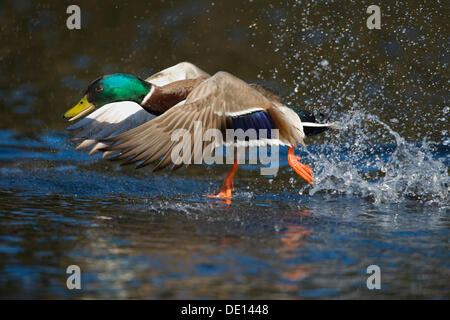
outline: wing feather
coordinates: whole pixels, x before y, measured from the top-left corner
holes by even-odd
[[[98,141],[105,139],[124,133],[131,129],[149,121],[155,117],[146,111],[137,103],[129,101],[125,101],[107,104],[87,116],[76,123],[68,127],[67,130],[73,132],[71,140],[80,142],[76,149],[89,151],[89,154],[92,155],[100,151],[101,148],[106,146]]]
[[[158,86],[163,86],[176,81],[191,79],[195,79],[201,76],[205,76],[210,77],[207,73],[193,64],[188,62],[181,62],[173,66],[160,71],[153,75],[147,78],[146,81]]]

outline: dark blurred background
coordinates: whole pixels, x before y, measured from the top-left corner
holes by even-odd
[[[1,39],[0,56],[0,128],[19,131],[27,135],[49,129],[63,129],[66,125],[60,114],[76,103],[89,82],[103,74],[124,72],[146,77],[157,71],[182,61],[190,61],[210,73],[225,70],[246,80],[263,82],[278,90],[289,104],[331,114],[337,119],[342,112],[357,108],[368,110],[393,126],[400,134],[410,140],[430,139],[437,142],[448,135],[448,103],[449,21],[448,16],[449,2],[429,1],[369,1],[192,1],[43,1],[18,0],[0,2]],[[68,30],[66,26],[66,8],[71,4],[79,4],[82,14],[82,30]],[[381,7],[381,30],[368,30],[366,26],[367,7],[374,3]]]

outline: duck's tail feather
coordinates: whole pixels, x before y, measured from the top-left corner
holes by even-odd
[[[335,130],[339,129],[339,126],[335,123],[323,123],[325,124],[320,123],[306,122],[302,122],[303,127],[315,127],[320,128],[337,129]]]

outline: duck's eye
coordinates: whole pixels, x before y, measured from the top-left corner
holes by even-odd
[[[104,91],[102,90],[104,89],[103,86],[97,86],[95,89],[96,92]]]

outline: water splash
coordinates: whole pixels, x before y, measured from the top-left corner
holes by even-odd
[[[388,202],[398,202],[411,198],[427,204],[437,204],[443,209],[448,209],[448,190],[449,182],[448,167],[445,163],[448,159],[448,153],[439,154],[434,151],[434,144],[425,140],[420,143],[408,142],[387,124],[383,122],[376,116],[366,111],[354,109],[343,117],[341,123],[343,128],[338,132],[330,132],[326,141],[318,152],[309,153],[315,164],[316,182],[309,192],[312,195],[319,192],[354,195],[371,198],[377,204]],[[381,139],[385,140],[390,138],[395,141],[381,144],[377,142]]]
[[[436,205],[442,209],[448,209],[449,164],[448,131],[448,95],[445,90],[448,80],[448,51],[444,49],[447,39],[440,23],[421,24],[421,20],[440,21],[443,5],[437,2],[432,4],[395,2],[382,4],[384,14],[409,18],[405,19],[394,19],[375,32],[365,29],[366,4],[356,1],[330,3],[322,1],[285,1],[282,10],[272,6],[262,12],[262,18],[257,19],[249,26],[254,43],[263,36],[266,24],[272,36],[267,42],[273,53],[272,65],[261,70],[257,79],[278,83],[287,105],[304,108],[317,114],[323,113],[341,122],[343,128],[338,132],[329,132],[325,141],[309,141],[318,146],[310,146],[310,159],[314,161],[315,185],[302,187],[301,194],[331,193],[362,196],[372,199],[375,204],[400,202],[411,198],[424,203]]]

